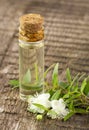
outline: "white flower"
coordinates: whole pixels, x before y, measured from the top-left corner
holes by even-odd
[[[47,115],[51,117],[53,118],[51,119],[59,118],[60,118],[60,119],[64,117],[69,113],[68,109],[66,109],[66,105],[63,99],[58,99],[60,100],[52,100],[51,103],[52,108],[51,112],[52,110],[51,114],[49,111]]]
[[[48,93],[43,93],[45,94],[40,94],[33,97],[29,97],[28,100],[28,104],[29,102],[28,106],[28,110],[34,113],[44,113],[45,112],[45,108],[44,110],[41,106],[37,106],[34,104],[39,104],[43,106],[48,109],[47,115],[53,119],[59,118],[60,119],[64,118],[69,112],[70,111],[66,108],[66,104],[62,98],[61,98],[58,100],[54,100],[50,101],[49,98],[50,98],[50,94]]]
[[[51,106],[51,104],[49,100],[50,94],[48,93],[43,93],[45,94],[40,94],[35,97],[30,98],[28,101],[29,104],[28,109],[33,112],[36,113],[44,113],[45,110],[42,109],[34,105],[34,103],[42,105],[47,108],[50,108]]]

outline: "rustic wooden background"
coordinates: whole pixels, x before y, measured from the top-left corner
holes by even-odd
[[[26,106],[28,105],[19,100],[19,94],[18,90],[16,90],[12,91],[11,86],[7,84],[10,79],[18,78],[18,38],[17,40],[19,23],[18,19],[19,17],[20,16],[26,13],[38,13],[42,14],[45,18],[45,32],[46,36],[45,41],[45,68],[54,63],[59,62],[60,66],[59,71],[60,75],[62,75],[62,71],[64,72],[68,66],[71,70],[73,75],[79,72],[85,72],[89,75],[89,0],[0,0],[0,130],[89,130],[89,115],[76,115],[71,118],[71,120],[64,122],[57,120],[50,120],[45,118],[44,120],[40,122],[36,121],[34,115],[26,111]]]

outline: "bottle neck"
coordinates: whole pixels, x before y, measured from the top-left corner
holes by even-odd
[[[44,43],[44,40],[42,40],[34,42],[27,42],[20,39],[19,38],[19,43],[27,45],[31,45],[29,44],[33,45],[37,44]]]
[[[28,49],[28,48],[32,49],[38,47],[36,48],[40,47],[43,47],[44,45],[44,40],[42,40],[34,42],[27,42],[19,39],[19,46],[23,48]]]

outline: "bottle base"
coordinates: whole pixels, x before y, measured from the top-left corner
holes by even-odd
[[[26,102],[28,98],[28,95],[23,95],[25,94],[20,93],[20,98],[21,100]]]

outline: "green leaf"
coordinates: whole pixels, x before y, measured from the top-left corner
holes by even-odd
[[[64,117],[64,121],[68,120],[68,119],[74,115],[75,113],[76,112],[72,111]]]
[[[87,110],[85,109],[80,108],[76,108],[75,111],[75,113],[83,114],[87,114]]]
[[[67,68],[66,73],[66,77],[69,83],[71,83],[72,80],[69,68]]]
[[[78,91],[79,87],[77,82],[76,84],[72,89],[72,91]]]
[[[72,95],[71,93],[70,100],[78,99],[81,95],[81,93],[73,93]]]
[[[63,98],[66,99],[70,97],[70,93],[69,92],[65,94],[64,94]]]
[[[89,112],[89,105],[86,109],[87,112]]]
[[[51,100],[58,100],[60,96],[61,90],[57,90],[53,95],[51,98]]]
[[[73,100],[72,100],[69,106],[70,111],[71,110],[74,110]]]
[[[89,96],[89,79],[88,79],[84,89],[84,94],[88,96]]]
[[[66,82],[59,82],[59,86],[63,89],[67,89],[68,85]]]
[[[54,66],[54,64],[52,64],[44,73],[44,79],[46,77],[48,73]]]
[[[10,80],[9,83],[10,85],[19,87],[19,80]]]
[[[36,63],[35,66],[35,71],[36,81],[40,80],[39,79],[38,67]]]
[[[51,89],[47,91],[50,95],[50,100],[52,96],[52,95],[56,92],[52,89]]]
[[[57,63],[54,68],[52,76],[52,83],[54,88],[58,87],[59,86],[58,73],[58,68],[59,64]]]
[[[49,111],[47,110],[49,109],[44,106],[40,104],[34,103],[32,104],[39,108],[45,111]]]
[[[86,74],[87,73],[83,73],[79,78],[78,81],[80,81]]]
[[[43,89],[43,82],[37,82],[33,84],[25,83],[22,84],[22,88],[26,90],[30,90],[35,91],[37,90],[38,91]]]
[[[71,88],[76,81],[76,84],[78,84],[77,80],[80,73],[78,73],[73,79],[73,81],[71,81],[71,86],[70,84]]]
[[[77,92],[78,88],[78,79],[79,73],[72,79],[74,80],[71,80],[69,87],[68,85],[68,90],[71,91],[75,91],[76,90]]]
[[[84,93],[84,90],[86,86],[87,82],[86,77],[83,81],[80,89],[81,93]]]
[[[66,94],[62,97],[67,100],[65,102],[68,104],[69,108],[72,104],[71,105],[72,101],[74,103],[73,106],[77,105],[76,104],[75,101],[78,99],[82,100],[81,99],[80,95],[81,97],[81,93],[76,93],[78,92],[73,93],[71,92]]]
[[[57,113],[53,110],[52,109],[48,111],[48,114],[53,115],[57,115]]]
[[[31,73],[29,68],[23,78],[23,83],[30,83],[31,81]]]

